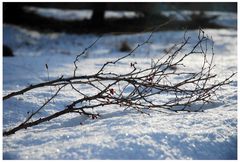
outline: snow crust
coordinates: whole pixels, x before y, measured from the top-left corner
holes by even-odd
[[[153,113],[149,116],[138,113],[130,109],[125,110],[116,106],[109,106],[93,110],[101,114],[99,119],[93,120],[83,116],[69,114],[26,130],[22,130],[13,135],[3,138],[3,159],[10,159],[103,159],[199,159],[237,159],[237,77],[235,76],[231,84],[222,88],[219,92],[219,100],[205,107],[206,111],[197,113],[173,113],[169,114]],[[73,35],[62,33],[43,34],[9,25],[3,25],[3,42],[14,50],[15,58],[3,58],[3,95],[32,84],[38,83],[62,76],[73,76],[73,62],[76,56],[98,37],[94,35]],[[92,74],[105,62],[126,54],[118,50],[121,44],[125,40],[132,48],[147,38],[149,33],[127,35],[105,35],[80,61],[78,74]],[[215,30],[205,29],[206,34],[213,36],[215,56],[214,62],[217,66],[214,70],[218,75],[217,79],[222,80],[237,70],[237,30]],[[25,119],[28,112],[35,110],[44,103],[45,99],[53,94],[54,88],[46,88],[32,91],[22,96],[18,96],[3,102],[3,130],[15,126]],[[131,61],[136,61],[138,66],[149,66],[152,58],[160,58],[164,50],[183,38],[184,32],[180,31],[154,32],[150,45],[142,47],[131,57],[123,61],[121,65],[115,70],[122,72],[128,68]],[[37,117],[53,113],[63,109],[65,105],[78,98],[70,89],[65,89],[52,103],[39,113]],[[200,64],[200,57],[196,55],[185,62],[190,70],[196,70]],[[199,32],[194,30],[186,33],[194,38]],[[49,78],[46,70],[45,63],[49,68]],[[86,92],[92,93],[87,87]]]

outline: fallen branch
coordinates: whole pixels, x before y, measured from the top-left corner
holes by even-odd
[[[58,87],[57,92],[40,107],[29,115],[22,123],[15,127],[3,132],[4,137],[5,136],[13,134],[17,131],[48,121],[68,113],[77,113],[80,115],[86,115],[94,119],[98,118],[101,114],[89,112],[88,109],[95,109],[99,107],[110,105],[117,105],[126,109],[131,108],[139,112],[147,114],[151,111],[166,113],[170,111],[174,112],[183,111],[203,111],[203,107],[207,104],[213,101],[216,97],[216,93],[219,88],[230,83],[234,73],[224,80],[217,82],[213,82],[217,75],[212,73],[212,69],[216,66],[213,63],[214,54],[213,51],[213,43],[212,45],[211,58],[208,60],[208,45],[213,41],[206,36],[203,30],[200,29],[199,32],[197,41],[188,52],[183,52],[183,50],[190,42],[191,38],[184,35],[184,38],[182,42],[173,46],[170,50],[166,51],[160,59],[155,60],[152,61],[151,66],[143,69],[136,67],[137,62],[129,62],[129,71],[122,74],[116,73],[112,71],[108,72],[106,69],[113,66],[117,66],[119,62],[120,62],[131,56],[137,49],[149,43],[153,33],[142,43],[138,44],[132,51],[123,56],[112,61],[109,61],[102,65],[96,73],[91,75],[76,75],[78,67],[77,65],[79,58],[97,42],[99,38],[74,59],[74,68],[72,77],[61,77],[57,79],[30,86],[21,90],[13,92],[3,97],[3,101],[15,96],[22,95],[27,92],[37,88],[42,88],[48,86]],[[33,120],[33,116],[39,113],[45,106],[49,104],[52,99],[56,98],[59,92],[63,91],[63,87],[70,87],[75,92],[79,93],[79,98],[65,106],[63,110],[57,112],[41,118]],[[189,56],[194,54],[201,55],[203,58],[202,66],[198,72],[190,72],[179,70],[179,67],[187,66],[182,62]],[[81,86],[87,86],[93,90],[91,95],[85,93],[81,88]],[[174,78],[181,76],[181,79],[176,83],[173,82]],[[193,109],[190,107],[194,104],[199,104],[198,108]],[[166,99],[166,94],[171,97],[167,98]]]

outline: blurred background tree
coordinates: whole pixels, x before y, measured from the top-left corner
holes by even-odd
[[[216,15],[210,16],[205,14],[206,11],[236,12],[237,12],[237,3],[218,2],[196,3],[187,2],[181,3],[172,2],[170,3],[160,3],[154,2],[150,3],[144,2],[131,2],[93,2],[95,3],[87,2],[82,3],[78,2],[70,2],[72,3],[62,2],[57,3],[55,2],[3,2],[3,22],[18,25],[36,30],[77,33],[95,33],[118,32],[140,32],[165,22],[173,18],[173,21],[160,30],[182,30],[183,28],[194,29],[201,27],[204,28],[221,28],[225,27],[211,22],[218,17]],[[72,10],[91,10],[92,14],[90,19],[66,21],[43,16],[27,9],[31,7],[47,9]],[[138,16],[129,18],[127,17],[106,19],[106,11],[130,11],[135,12]],[[184,20],[174,19],[172,15],[163,15],[164,11],[174,11],[176,15],[184,17]],[[180,12],[184,10],[193,12],[190,16],[186,17]]]

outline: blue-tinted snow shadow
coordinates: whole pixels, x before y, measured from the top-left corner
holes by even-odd
[[[3,127],[5,127],[9,125],[10,123],[10,125],[14,124],[13,125],[21,121],[22,120],[26,119],[29,114],[34,110],[40,106],[36,104],[31,102],[25,101],[21,98],[12,98],[5,101],[3,101]]]
[[[87,120],[91,119],[90,118],[86,116],[79,116],[81,115],[74,117],[66,119],[62,121],[57,121],[61,123],[55,124],[53,123],[46,127],[43,131],[47,130],[45,131],[51,130],[65,128],[74,127],[72,128],[82,125],[84,122],[86,125]]]
[[[57,121],[61,123],[59,124],[52,124],[49,126],[45,128],[45,130],[60,129],[62,128],[75,127],[83,125],[89,125],[93,123],[97,123],[105,119],[112,119],[114,121],[115,118],[118,117],[123,117],[132,114],[136,114],[136,112],[129,110],[119,110],[109,113],[100,113],[100,117],[96,118],[98,119],[93,119],[87,116],[83,115],[76,115],[76,116],[71,118],[71,117],[64,120]],[[115,124],[121,125],[121,123],[117,123]],[[115,123],[110,122],[111,124],[111,125]]]
[[[10,129],[8,128],[11,124],[11,127],[15,125],[16,127],[17,125],[17,123],[23,122],[27,117],[41,107],[42,105],[45,101],[46,97],[41,98],[41,102],[40,99],[39,99],[38,103],[34,102],[35,101],[31,102],[31,100],[26,97],[22,96],[18,97],[14,97],[5,101],[3,101],[3,125],[4,129]],[[42,117],[48,116],[52,111],[59,111],[63,109],[66,104],[66,101],[57,101],[55,100],[54,102],[52,101],[34,116],[33,119],[38,119]]]
[[[117,123],[115,122],[116,118],[123,117],[121,118],[137,115],[144,115],[147,117],[151,118],[152,113],[153,114],[160,113],[162,112],[157,112],[149,110],[147,111],[145,111],[151,115],[149,116],[146,114],[142,114],[133,109],[128,109],[124,110],[124,109],[119,107],[119,110],[116,110],[110,113],[102,110],[101,111],[97,111],[100,115],[100,117],[96,119],[92,119],[89,117],[82,115],[78,115],[74,117],[70,117],[64,120],[61,120],[57,121],[61,124],[53,124],[47,127],[46,128],[45,130],[57,129],[69,127],[74,127],[82,125],[89,125],[93,123],[97,124],[102,124],[102,122],[112,120],[105,125],[108,127],[110,127],[107,125],[113,126],[114,124],[117,125],[125,125],[126,123],[120,121]],[[186,109],[190,109],[192,112],[186,112],[178,113],[171,111],[166,111],[168,116],[175,115],[181,115],[184,113],[203,113],[202,111],[199,110],[199,108],[202,107],[202,109],[201,110],[215,109],[220,107],[224,105],[224,103],[222,102],[212,102],[214,103],[205,104],[203,108],[202,105],[203,104],[193,104],[189,107]],[[176,109],[180,109],[183,107],[177,107],[179,108],[174,108]],[[198,110],[200,112],[194,112],[194,111]],[[161,110],[161,108],[158,109]],[[208,112],[204,112],[205,113],[207,113]]]
[[[56,79],[60,77],[62,75],[70,75],[69,72],[69,68],[73,67],[74,56],[70,57],[63,56],[59,57],[43,56],[38,56],[34,57],[22,57],[4,58],[3,61],[3,89],[6,90],[12,89],[15,90],[18,88],[13,86],[14,85],[19,86],[23,88],[28,86],[31,84],[36,84],[47,81],[48,79],[48,73],[50,78],[49,79]],[[57,69],[61,69],[66,67],[66,69],[63,74],[59,72],[56,73]],[[48,64],[48,72],[47,72],[45,65]]]
[[[11,151],[7,152],[3,152],[3,160],[19,160],[19,157],[16,151]]]
[[[172,108],[172,110],[179,110],[181,111],[182,109],[186,110],[190,112],[201,112],[206,110],[218,108],[224,105],[224,102],[210,102],[212,103],[204,104],[204,105],[201,103],[194,103],[189,106],[186,107],[182,106],[177,106]]]

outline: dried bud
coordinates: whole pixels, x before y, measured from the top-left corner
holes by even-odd
[[[152,81],[153,80],[153,76],[151,76],[147,78],[148,81]]]
[[[110,89],[109,90],[112,95],[115,93],[115,90],[112,88]]]

